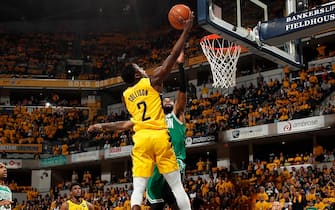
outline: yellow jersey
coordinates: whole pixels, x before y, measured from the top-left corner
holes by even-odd
[[[83,198],[82,201],[80,204],[77,204],[73,202],[70,200],[67,201],[68,205],[68,209],[71,210],[89,210],[88,206],[85,200]]]
[[[133,86],[127,88],[123,93],[124,101],[128,111],[132,115],[131,120],[134,124],[134,130],[135,132],[142,129],[149,129],[154,130],[167,129],[167,126],[162,104],[161,98],[159,92],[154,89],[151,85],[149,78],[142,78]]]

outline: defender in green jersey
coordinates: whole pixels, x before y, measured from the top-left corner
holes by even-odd
[[[187,84],[183,67],[184,55],[182,54],[180,55],[177,61],[179,67],[180,85],[175,104],[171,98],[163,98],[163,108],[166,115],[167,124],[169,133],[174,151],[176,155],[180,170],[182,179],[184,178],[186,166],[185,164],[186,156],[186,151],[185,142],[186,136],[185,113],[187,96],[186,93],[186,84]],[[153,175],[149,178],[147,186],[147,198],[150,204],[152,210],[159,210],[164,209],[165,204],[168,204],[170,208],[174,209],[178,209],[176,203],[175,199],[170,189],[163,177],[155,166]]]
[[[5,181],[7,177],[7,169],[6,165],[2,162],[0,162],[0,210],[10,210],[11,208],[11,204],[13,203],[12,198],[12,193],[8,186],[5,183]]]

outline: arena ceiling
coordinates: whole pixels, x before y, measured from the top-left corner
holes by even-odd
[[[165,6],[163,2],[159,2],[160,8],[156,0],[146,0],[147,4],[143,4],[144,0],[56,0],[6,0],[4,1],[0,1],[0,21],[24,20],[31,21],[36,20],[47,19],[51,20],[58,19],[92,18],[101,17],[120,18],[125,14],[136,13],[142,17],[150,15],[154,16],[160,13]]]
[[[195,4],[195,1],[188,0],[180,1],[171,0],[167,1],[147,0],[56,0],[4,0],[0,2],[0,23],[23,22],[59,21],[89,20],[98,21],[102,20],[107,21],[111,24],[111,28],[118,31],[136,29],[143,27],[156,27],[167,23],[167,12],[171,6],[177,3],[185,3],[191,6]]]

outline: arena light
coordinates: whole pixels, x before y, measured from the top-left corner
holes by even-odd
[[[48,101],[47,103],[46,101],[45,106],[47,108],[51,107],[51,105]]]

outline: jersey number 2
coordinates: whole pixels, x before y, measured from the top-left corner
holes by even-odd
[[[145,121],[150,119],[150,117],[146,117],[146,110],[147,106],[145,102],[143,101],[138,103],[137,102],[137,107],[138,109],[142,109],[141,107],[143,106],[143,112],[142,117],[142,121]]]

